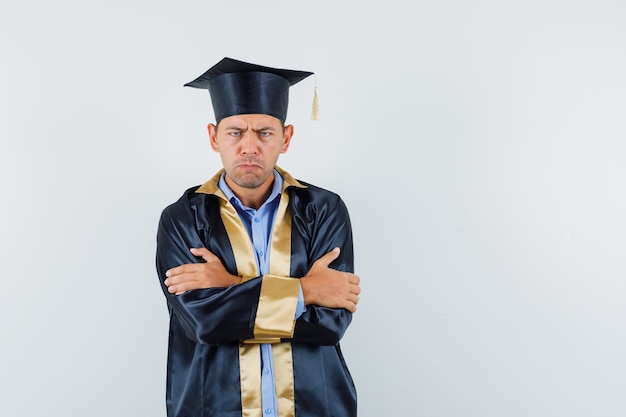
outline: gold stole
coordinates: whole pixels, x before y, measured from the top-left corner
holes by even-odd
[[[242,409],[242,417],[261,417],[263,413],[261,394],[261,380],[260,343],[271,343],[274,363],[278,413],[279,417],[295,417],[293,363],[291,343],[280,343],[280,337],[289,338],[293,336],[295,307],[299,289],[299,280],[290,278],[291,242],[291,217],[288,212],[288,194],[283,191],[275,218],[271,240],[269,274],[264,275],[261,290],[254,331],[254,339],[243,341],[239,348],[239,361]],[[254,249],[247,232],[234,207],[226,201],[221,191],[216,191],[220,197],[220,213],[233,249],[238,273],[244,282],[259,275]]]

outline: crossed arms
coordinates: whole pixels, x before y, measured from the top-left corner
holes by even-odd
[[[359,299],[361,279],[352,272],[352,241],[347,211],[341,201],[333,201],[332,210],[318,209],[314,219],[294,219],[294,225],[298,222],[298,233],[304,228],[299,224],[316,229],[303,230],[292,244],[292,277],[257,276],[244,282],[238,275],[228,240],[210,200],[194,205],[182,199],[162,212],[157,238],[157,268],[170,311],[170,315],[181,324],[188,338],[200,343],[217,344],[254,339],[255,329],[263,282],[283,283],[293,288],[294,278],[299,278],[295,286],[300,286],[307,309],[293,325],[293,316],[282,320],[292,320],[290,332],[277,331],[275,336],[282,340],[329,345],[336,344],[347,328]]]
[[[352,273],[339,271],[328,267],[339,255],[341,249],[335,248],[317,260],[306,275],[300,279],[305,305],[315,305],[332,308],[342,308],[354,313],[359,300],[360,288],[360,278]],[[190,251],[194,256],[203,258],[204,263],[196,263],[186,264],[167,270],[165,284],[169,293],[179,295],[191,290],[214,288],[224,288],[241,283],[241,278],[231,274],[227,271],[218,257],[205,248],[191,248]]]

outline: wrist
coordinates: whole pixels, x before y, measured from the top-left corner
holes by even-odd
[[[309,284],[310,283],[306,276],[301,278],[300,279],[300,284],[302,292],[304,305],[314,304],[313,303],[311,299],[311,292]]]

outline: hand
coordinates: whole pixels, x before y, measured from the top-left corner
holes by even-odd
[[[343,308],[353,313],[355,312],[361,290],[359,286],[360,278],[356,275],[351,273],[339,271],[328,267],[330,263],[338,257],[340,252],[340,248],[335,248],[317,260],[313,265],[307,275],[300,280],[304,298],[304,305],[313,304],[325,307],[336,308]]]
[[[199,263],[185,264],[166,271],[166,279],[164,283],[168,288],[168,292],[178,295],[190,290],[212,288],[224,288],[241,282],[241,278],[230,274],[224,267],[219,258],[213,254],[206,248],[191,248],[190,250],[193,255],[204,259],[205,263]]]

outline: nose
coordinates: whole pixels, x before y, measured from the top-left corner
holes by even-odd
[[[241,141],[241,153],[245,155],[252,155],[257,154],[258,150],[257,145],[257,139],[254,131],[250,129],[243,133],[243,137]]]

